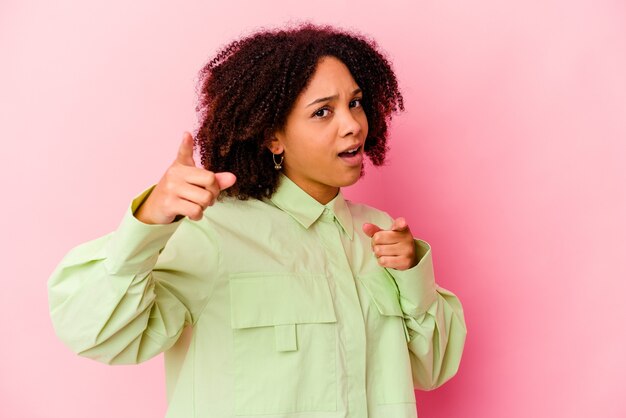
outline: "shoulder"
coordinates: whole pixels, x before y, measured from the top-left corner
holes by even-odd
[[[345,201],[354,220],[364,222],[373,223],[384,228],[391,226],[393,219],[387,212],[371,206],[362,203],[358,203],[347,200]]]
[[[257,212],[260,210],[267,210],[267,204],[260,200],[252,198],[245,200],[241,200],[235,197],[226,196],[216,201],[213,205],[206,208],[204,212],[204,217],[210,220],[213,219],[221,219],[235,217],[239,217],[247,213],[253,212]]]
[[[239,199],[235,197],[224,197],[205,209],[203,219],[206,224],[215,227],[233,229],[245,229],[251,227],[259,228],[261,224],[269,224],[269,222],[262,222],[270,219],[274,220],[280,217],[279,209],[267,201],[251,198],[244,200]]]

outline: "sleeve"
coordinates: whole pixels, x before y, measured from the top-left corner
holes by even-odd
[[[415,242],[419,263],[412,268],[402,271],[391,269],[386,269],[397,285],[400,296],[400,303],[408,333],[408,346],[410,354],[414,385],[415,389],[430,390],[439,387],[456,374],[460,363],[467,331],[462,306],[458,298],[451,292],[438,286],[435,282],[430,244],[415,238]]]
[[[59,338],[77,354],[108,364],[131,364],[143,362],[170,348],[178,339],[186,325],[194,324],[209,298],[214,281],[212,277],[219,264],[219,248],[217,239],[209,229],[202,226],[202,221],[194,222],[185,217],[167,225],[148,225],[135,218],[134,213],[152,191],[153,185],[133,200],[117,229],[111,233],[73,248],[61,261],[48,280],[49,307],[53,326]]]

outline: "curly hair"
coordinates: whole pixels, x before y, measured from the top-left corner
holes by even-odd
[[[283,127],[297,97],[306,88],[319,60],[325,56],[334,56],[344,63],[363,92],[362,104],[368,121],[369,129],[364,151],[375,166],[383,165],[387,149],[387,124],[393,112],[404,110],[403,99],[398,87],[396,77],[387,59],[378,49],[376,42],[362,35],[328,26],[318,26],[307,22],[297,26],[274,30],[264,30],[234,41],[226,46],[199,71],[197,112],[199,124],[194,142],[199,148],[203,167],[214,172],[229,171],[237,176],[237,182],[222,193],[241,199],[271,197],[276,188],[279,176],[272,163],[272,157],[267,145],[272,134]]]

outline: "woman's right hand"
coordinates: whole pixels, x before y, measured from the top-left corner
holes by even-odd
[[[189,132],[184,132],[182,142],[179,148],[177,157],[147,198],[134,214],[137,219],[146,224],[168,224],[174,221],[178,215],[186,216],[196,221],[201,219],[206,208],[213,205],[221,190],[225,189],[233,185],[236,180],[235,175],[229,172],[214,173],[203,168],[196,167],[193,157],[193,138]]]

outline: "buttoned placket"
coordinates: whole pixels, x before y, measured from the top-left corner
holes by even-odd
[[[325,207],[316,225],[320,240],[326,251],[326,262],[325,271],[331,291],[337,319],[337,335],[338,371],[345,371],[338,378],[345,380],[339,382],[339,388],[344,388],[344,393],[337,394],[347,401],[348,417],[367,417],[366,370],[366,330],[353,272],[348,260],[340,234],[345,233],[332,211]]]

